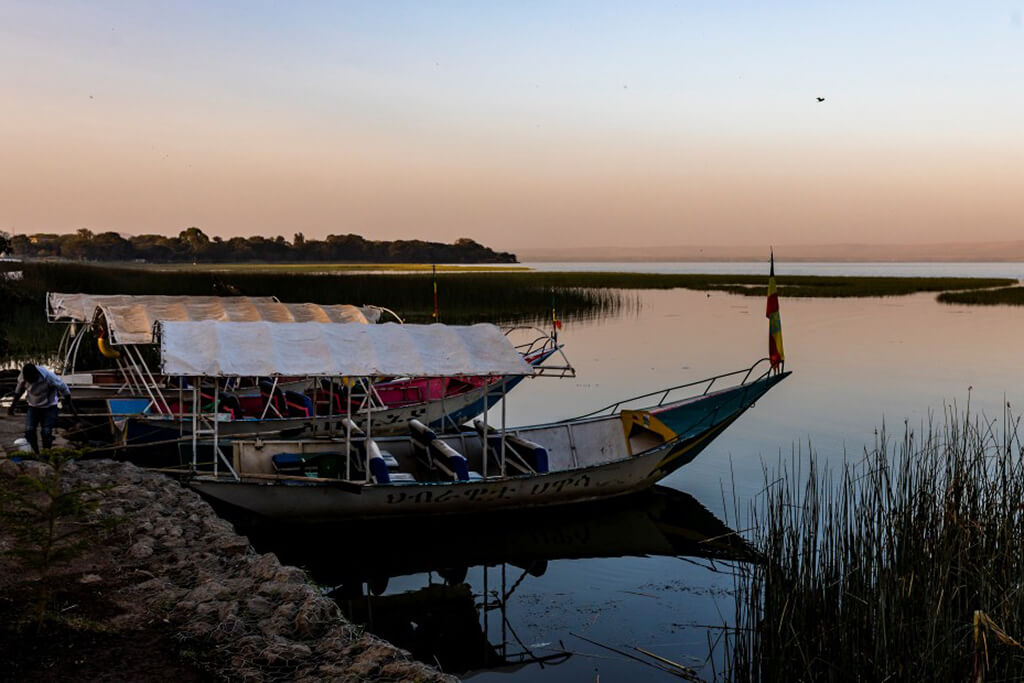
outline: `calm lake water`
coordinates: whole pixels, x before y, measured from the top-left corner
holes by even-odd
[[[683,542],[689,535],[717,535],[723,522],[739,530],[765,484],[763,469],[796,452],[836,463],[859,456],[884,421],[897,439],[906,420],[914,428],[952,404],[1000,417],[1003,404],[1024,402],[1016,341],[1024,337],[1024,309],[939,305],[930,294],[885,299],[781,300],[787,367],[795,373],[746,413],[693,462],[662,482],[670,490],[625,506],[602,505],[575,515],[549,513],[451,528],[442,523],[371,530],[350,543],[335,535],[336,542],[257,541],[288,560],[307,565],[321,583],[334,587],[342,607],[382,635],[449,671],[479,681],[625,680],[676,680],[672,676],[629,658],[622,652],[642,658],[635,646],[694,668],[709,680],[722,670],[723,648],[708,651],[733,613],[729,552]],[[507,424],[527,424],[578,415],[630,396],[745,367],[767,354],[767,325],[763,298],[673,290],[640,292],[640,308],[613,319],[567,323],[560,337],[578,373],[577,379],[532,379],[509,395]],[[568,651],[568,659],[520,664],[510,653],[524,651],[537,658]]]
[[[714,678],[726,661],[719,634],[733,614],[731,563],[742,554],[727,542],[699,543],[700,538],[721,536],[728,526],[741,531],[765,484],[765,471],[796,452],[835,464],[859,457],[884,422],[893,438],[899,438],[905,421],[915,429],[953,404],[998,418],[1007,401],[1013,408],[1024,402],[1016,343],[1024,337],[1024,308],[939,305],[931,294],[881,299],[782,299],[781,313],[788,368],[794,372],[689,464],[662,482],[666,488],[638,499],[584,508],[570,513],[545,512],[454,524],[441,521],[327,530],[290,530],[283,535],[251,529],[257,549],[276,551],[284,561],[305,566],[350,615],[384,637],[445,670],[475,681],[678,680],[628,656],[654,661],[632,648],[640,647]],[[567,322],[559,337],[579,375],[574,379],[531,379],[509,394],[507,424],[521,425],[577,416],[620,399],[746,367],[767,354],[767,324],[764,298],[677,290],[637,292],[638,304],[614,318]],[[780,281],[788,274],[949,275],[1024,278],[1024,264],[786,264],[777,264]],[[611,270],[643,272],[765,273],[765,264],[545,264],[526,264],[544,270]],[[500,411],[491,410],[490,422],[498,422]]]

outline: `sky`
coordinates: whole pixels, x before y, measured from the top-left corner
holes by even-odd
[[[520,1],[213,2],[0,0],[0,229],[12,233],[99,231],[172,234],[196,225],[212,236],[360,234],[370,239],[476,240],[494,248],[613,246],[914,243],[1024,239],[1024,2],[628,2]]]

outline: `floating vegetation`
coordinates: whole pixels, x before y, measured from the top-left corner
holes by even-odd
[[[827,298],[899,296],[923,292],[935,292],[1002,287],[1015,283],[1014,279],[1002,278],[929,277],[884,277],[788,275],[778,277],[778,290],[781,297],[814,297]],[[548,286],[600,287],[618,289],[658,289],[681,288],[705,291],[721,291],[743,295],[765,297],[767,287],[767,272],[763,275],[673,274],[599,272],[517,272],[505,274],[490,274],[490,277],[500,277],[541,283]]]
[[[939,302],[950,304],[991,305],[1012,305],[1019,306],[1024,305],[1024,286],[1012,286],[987,289],[966,291],[944,292],[937,297]]]
[[[818,466],[812,452],[803,471],[796,457],[777,474],[766,472],[767,489],[761,505],[753,514],[754,544],[763,554],[763,563],[738,567],[737,624],[732,634],[733,681],[1018,680],[1024,665],[1024,474],[1018,421],[1008,414],[994,422],[949,408],[940,424],[930,419],[920,435],[907,425],[901,440],[892,440],[883,428],[861,462],[845,464],[839,473]]]

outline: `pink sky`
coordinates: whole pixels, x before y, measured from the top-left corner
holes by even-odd
[[[923,16],[912,4],[830,9],[797,3],[777,8],[722,9],[656,2],[639,10],[629,4],[547,3],[488,8],[462,4],[346,3],[312,7],[165,5],[14,2],[0,12],[0,92],[5,109],[0,135],[0,230],[23,233],[88,229],[173,234],[194,224],[213,236],[357,233],[373,239],[477,240],[494,248],[798,243],[983,241],[1019,239],[1024,216],[1018,190],[1024,174],[1024,37],[1018,12],[938,5]]]

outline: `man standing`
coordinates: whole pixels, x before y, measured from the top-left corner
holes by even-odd
[[[43,449],[50,449],[54,443],[53,430],[56,424],[58,415],[58,393],[65,398],[65,404],[73,413],[77,413],[71,401],[70,390],[62,380],[45,367],[26,362],[19,375],[11,404],[8,409],[8,414],[13,416],[16,403],[24,391],[26,395],[27,411],[25,437],[35,453],[39,453],[36,430],[41,425]]]

